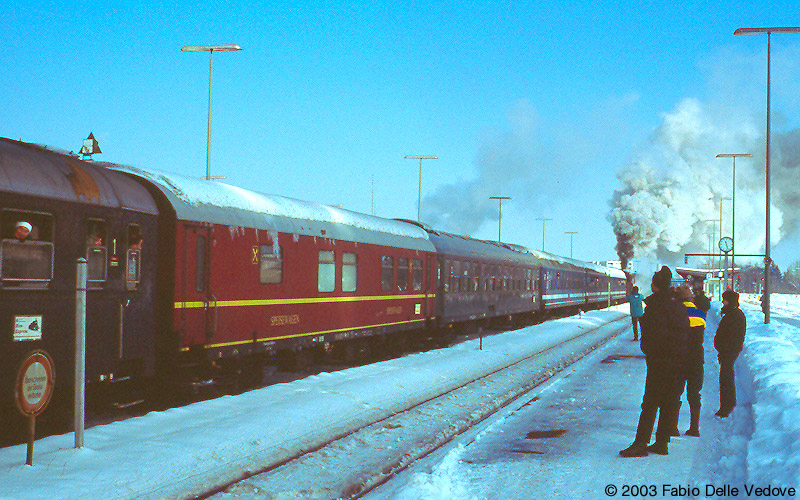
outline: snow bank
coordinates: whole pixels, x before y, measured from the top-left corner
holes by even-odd
[[[757,484],[766,484],[797,487],[800,482],[800,348],[800,328],[773,317],[768,325],[763,324],[763,315],[759,309],[745,307],[748,324],[744,349],[742,356],[752,377],[752,409],[754,429],[748,448],[748,468],[749,482]],[[773,305],[779,305],[783,309],[791,309],[796,317],[800,304],[797,296],[788,297],[772,296]],[[746,384],[743,396],[748,397]],[[739,400],[740,405],[748,402]]]

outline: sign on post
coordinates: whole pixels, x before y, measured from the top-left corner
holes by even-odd
[[[28,354],[20,365],[17,376],[15,388],[15,397],[18,408],[22,414],[29,418],[29,434],[26,465],[32,465],[33,453],[33,444],[35,440],[35,418],[44,411],[51,399],[55,384],[55,369],[53,361],[49,354],[43,350],[35,350]]]

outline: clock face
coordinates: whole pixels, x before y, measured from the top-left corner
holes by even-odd
[[[729,252],[732,250],[733,246],[733,242],[732,238],[728,237],[724,237],[719,240],[719,241],[718,245],[720,250],[724,252]]]

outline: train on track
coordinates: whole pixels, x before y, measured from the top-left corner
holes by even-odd
[[[446,332],[502,320],[539,318],[555,310],[601,307],[624,299],[626,285],[624,272],[516,246],[441,232],[417,222],[380,218],[329,206],[260,193],[220,183],[106,163],[82,161],[75,156],[38,145],[0,138],[0,417],[7,428],[25,425],[14,407],[14,382],[20,361],[35,348],[47,351],[54,360],[57,380],[54,401],[43,417],[69,421],[74,383],[76,261],[87,260],[86,380],[89,393],[118,406],[134,403],[131,394],[165,392],[166,387],[197,389],[225,381],[258,379],[265,365],[293,363],[334,353],[349,359],[368,349],[391,350],[396,342],[415,332]]]

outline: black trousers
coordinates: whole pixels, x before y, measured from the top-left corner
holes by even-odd
[[[702,344],[702,338],[699,344],[695,343],[689,346],[686,359],[684,364],[683,381],[681,385],[681,394],[685,383],[686,398],[691,408],[699,408],[701,403],[701,397],[700,393],[703,386],[704,366],[704,356]]]
[[[641,317],[631,316],[634,336],[634,340],[638,340],[638,328],[640,321]]]
[[[730,411],[736,406],[736,393],[735,386],[734,363],[740,352],[719,352],[718,357],[720,368],[719,378],[720,388],[720,409]]]
[[[683,382],[683,377],[681,360],[670,358],[647,358],[647,372],[641,413],[636,435],[635,442],[642,445],[649,443],[656,417],[658,413],[658,425],[656,431],[656,441],[668,442],[671,431],[675,428]]]

